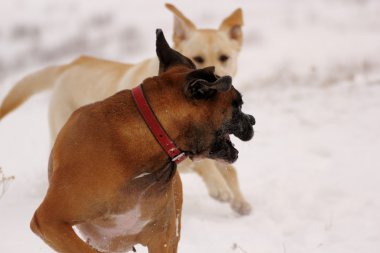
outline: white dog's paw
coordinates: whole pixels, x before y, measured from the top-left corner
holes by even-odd
[[[219,201],[224,202],[230,202],[232,198],[232,194],[230,190],[226,187],[212,187],[214,188],[209,188],[209,195],[213,198]]]
[[[251,213],[252,209],[251,205],[247,202],[244,200],[236,200],[236,199],[231,202],[231,208],[236,212],[241,215],[249,215]]]

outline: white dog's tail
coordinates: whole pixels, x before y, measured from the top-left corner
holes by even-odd
[[[38,93],[53,87],[53,86],[58,75],[65,69],[61,66],[51,66],[34,73],[27,76],[18,82],[10,91],[4,99],[0,107],[0,119],[1,119],[19,106],[34,94]]]

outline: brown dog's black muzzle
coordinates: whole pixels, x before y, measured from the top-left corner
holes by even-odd
[[[233,118],[233,122],[231,128],[231,133],[243,141],[247,141],[251,140],[254,134],[253,126],[256,122],[254,117],[252,115],[241,113],[243,112],[235,112],[235,114]]]
[[[253,116],[248,114],[247,117],[248,115],[248,119],[251,125],[254,126],[256,122],[254,117]]]
[[[244,141],[247,141],[253,138],[254,133],[253,126],[255,123],[255,119],[252,115],[244,114],[240,110],[236,110],[233,114],[232,122],[226,124],[221,130],[217,132],[214,144],[213,144],[209,153],[209,157],[212,158],[221,159],[227,162],[232,163],[237,160],[239,151],[234,147],[229,137],[229,134],[232,134]]]

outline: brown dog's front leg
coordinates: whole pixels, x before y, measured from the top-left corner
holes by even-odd
[[[172,248],[174,247],[166,244],[167,243],[161,242],[157,242],[148,246],[148,252],[151,253],[175,253],[177,252],[176,249]]]
[[[177,250],[179,239],[180,238],[173,235],[168,236],[169,233],[165,232],[161,233],[156,233],[154,239],[150,240],[149,244],[147,245],[149,253],[177,253]]]
[[[149,238],[153,238],[146,244],[150,253],[177,253],[178,243],[180,239],[181,225],[181,216],[183,199],[182,192],[182,183],[178,171],[176,171],[173,180],[172,189],[170,194],[171,198],[167,205],[167,211],[162,213],[162,217],[159,219],[162,223],[158,223],[153,225],[153,229],[150,230]]]
[[[62,253],[101,253],[94,249],[80,239],[75,233],[71,225],[63,221],[56,220],[52,220],[44,217],[48,217],[40,213],[40,210],[37,210],[33,217],[30,225],[33,232],[39,236],[51,247],[56,251]]]

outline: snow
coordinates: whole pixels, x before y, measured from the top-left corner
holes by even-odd
[[[380,2],[375,0],[271,1],[222,1],[210,0],[195,4],[190,0],[182,0],[173,3],[199,27],[217,27],[223,18],[240,6],[244,9],[244,45],[234,85],[243,92],[244,110],[253,114],[257,121],[254,140],[247,143],[234,139],[241,155],[236,163],[242,191],[255,209],[250,216],[238,216],[226,204],[211,200],[201,179],[195,174],[183,174],[184,198],[181,238],[178,252],[218,252],[303,253],[308,252],[355,253],[359,252],[380,253],[380,49]],[[154,55],[154,30],[160,26],[170,39],[172,28],[172,14],[163,7],[164,1],[83,1],[14,0],[0,2],[0,101],[13,84],[25,74],[47,65],[65,62],[82,53],[129,62],[136,62]],[[29,221],[44,195],[47,183],[47,163],[49,152],[49,139],[47,119],[47,105],[51,94],[47,92],[35,96],[0,122],[0,164],[6,176],[16,176],[0,200],[0,252],[54,252],[29,230]],[[137,247],[138,252],[147,252],[143,247]]]

